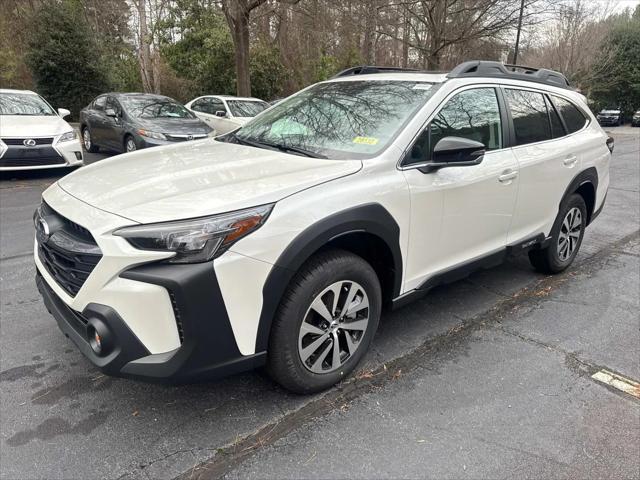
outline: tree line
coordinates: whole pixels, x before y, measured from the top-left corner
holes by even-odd
[[[362,64],[396,66],[433,70],[446,70],[467,59],[512,60],[516,28],[522,24],[522,39],[517,63],[560,70],[598,105],[615,104],[630,109],[640,107],[640,6],[633,11],[617,11],[604,3],[585,0],[133,0],[3,0],[0,21],[0,87],[35,89],[57,105],[69,107],[75,115],[94,95],[108,91],[140,91],[160,93],[185,101],[202,94],[238,94],[271,100],[289,94],[351,66]]]

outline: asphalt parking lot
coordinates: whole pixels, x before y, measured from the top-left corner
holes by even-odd
[[[630,478],[640,478],[640,400],[594,380],[592,375],[603,369],[640,381],[640,129],[610,128],[616,142],[607,205],[587,233],[580,253],[572,269],[552,278],[534,273],[525,258],[514,258],[504,265],[436,290],[419,302],[384,316],[377,337],[356,378],[323,394],[305,397],[288,394],[257,371],[214,382],[173,388],[102,376],[62,334],[43,306],[34,283],[31,216],[43,190],[65,172],[35,172],[2,176],[0,189],[0,478],[112,478],[116,479],[199,478]],[[87,164],[106,156],[90,155]]]

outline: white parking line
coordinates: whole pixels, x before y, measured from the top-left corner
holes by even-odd
[[[606,370],[601,370],[592,375],[593,379],[640,399],[640,385],[639,383]]]

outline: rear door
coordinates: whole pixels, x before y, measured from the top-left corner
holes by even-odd
[[[509,231],[508,243],[512,244],[542,234],[548,234],[557,215],[560,201],[572,179],[580,172],[580,156],[577,151],[577,140],[575,136],[567,135],[567,129],[556,108],[544,91],[515,87],[504,87],[504,94],[513,123],[513,151],[518,161],[519,167],[520,183],[512,225]]]
[[[95,99],[90,110],[87,121],[91,134],[92,142],[97,145],[106,146],[105,140],[106,136],[105,130],[106,126],[105,121],[105,115],[104,111],[106,107],[107,95],[101,95]]]

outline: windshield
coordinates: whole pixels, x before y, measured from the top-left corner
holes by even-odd
[[[367,158],[375,155],[387,146],[431,95],[433,90],[433,83],[409,81],[394,81],[370,80],[320,83],[284,101],[250,122],[235,134],[239,141],[275,144],[289,148],[298,148],[329,158]]]
[[[14,93],[0,93],[0,115],[13,115],[36,116],[52,116],[56,114],[46,101],[39,96],[34,94]]]
[[[183,106],[172,100],[166,98],[141,96],[128,96],[119,98],[128,114],[137,118],[145,118],[149,119],[156,118],[195,118],[194,115]]]
[[[227,100],[227,104],[233,116],[238,117],[253,117],[255,116],[270,106],[263,102],[254,101],[232,100]]]

